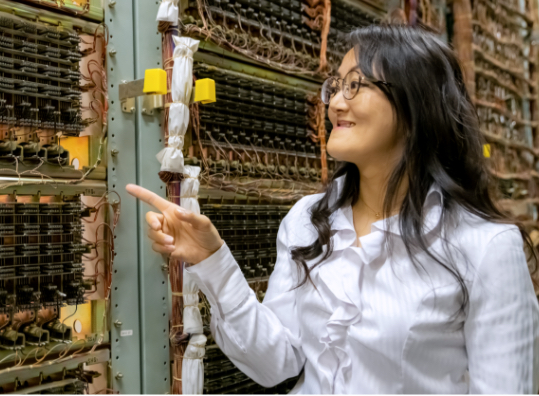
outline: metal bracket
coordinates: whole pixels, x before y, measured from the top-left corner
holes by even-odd
[[[132,98],[128,98],[124,100],[121,101],[121,103],[122,111],[125,113],[134,113],[135,109],[135,99],[134,97]]]
[[[123,81],[119,86],[119,97],[122,101],[129,98],[132,98],[144,95],[143,89],[144,85],[144,79],[140,79],[132,81],[126,82],[128,81]]]
[[[143,92],[144,83],[144,79],[139,79],[128,82],[122,82],[119,86],[119,95],[122,105],[122,111],[126,113],[133,113],[135,110],[135,98],[143,95],[142,107],[141,114],[153,116],[155,114],[155,110],[162,110],[164,107],[163,95],[148,95]]]
[[[141,109],[142,114],[153,116],[155,110],[163,110],[164,106],[164,101],[162,95],[145,95],[142,100],[142,111]]]
[[[135,110],[135,97],[145,94],[142,92],[144,83],[144,79],[128,82],[124,80],[119,86],[119,98],[121,102],[121,106],[122,112],[132,114]]]

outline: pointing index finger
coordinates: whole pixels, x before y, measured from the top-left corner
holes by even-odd
[[[129,194],[150,205],[162,212],[169,208],[171,204],[170,202],[154,193],[144,188],[134,184],[129,184],[125,187]]]

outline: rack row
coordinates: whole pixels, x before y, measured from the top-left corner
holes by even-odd
[[[297,381],[297,377],[289,379],[273,388],[264,388],[249,378],[238,369],[234,365],[215,345],[207,347],[204,359],[204,394],[286,394],[290,392]]]
[[[0,108],[0,113],[13,124],[65,130],[74,136],[85,128],[80,105],[82,92],[79,82],[81,76],[80,63],[84,55],[79,49],[80,39],[75,32],[63,31],[55,31],[40,24],[22,23],[6,14],[0,14],[0,90],[2,102]]]

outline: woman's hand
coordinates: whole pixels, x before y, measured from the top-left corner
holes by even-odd
[[[219,249],[224,244],[217,230],[206,216],[193,213],[160,197],[154,193],[137,185],[130,184],[125,188],[129,193],[144,202],[158,209],[162,213],[147,212],[146,220],[150,227],[148,236],[153,242],[152,249],[160,253],[170,255],[174,258],[180,258],[184,261],[193,264],[198,263],[209,257]]]

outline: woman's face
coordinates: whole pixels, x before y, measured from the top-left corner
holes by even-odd
[[[330,101],[328,114],[333,127],[327,146],[327,153],[337,160],[354,163],[361,169],[371,164],[377,168],[381,163],[394,164],[401,158],[405,140],[397,134],[396,118],[391,104],[383,92],[374,84],[366,82],[366,85],[361,85],[355,97],[351,100],[345,99],[341,89]],[[361,71],[357,67],[354,50],[350,50],[345,56],[339,69],[337,77],[343,78],[352,70],[358,70],[362,77]]]

